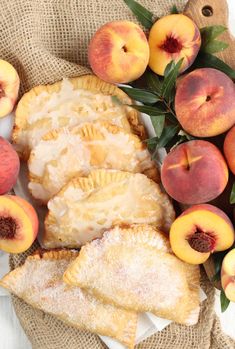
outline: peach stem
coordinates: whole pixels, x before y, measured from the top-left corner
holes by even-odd
[[[196,231],[187,239],[190,246],[195,250],[202,253],[212,252],[214,250],[216,242],[215,237],[210,233],[202,231],[200,228],[196,227]]]

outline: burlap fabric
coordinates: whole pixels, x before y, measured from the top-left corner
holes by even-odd
[[[49,83],[60,79],[65,76],[74,76],[88,73],[87,62],[87,45],[93,33],[103,24],[108,21],[126,19],[136,21],[122,0],[0,0],[0,9],[1,26],[0,33],[0,57],[9,61],[17,68],[21,79],[21,94],[33,86],[43,83]],[[235,348],[235,343],[230,339],[222,334],[219,323],[213,311],[214,291],[203,274],[202,279],[202,285],[207,294],[208,298],[203,304],[199,322],[196,326],[188,327],[172,324],[162,331],[137,346],[138,349],[230,349]],[[21,323],[32,344],[33,349],[101,349],[106,347],[97,336],[86,332],[81,332],[64,324],[55,318],[40,311],[34,309],[17,298],[13,297],[15,309]],[[157,16],[166,14],[174,3],[181,11],[185,4],[186,0],[139,0],[143,5],[147,7]],[[11,256],[10,262],[11,268],[15,268],[25,260],[26,254]],[[36,243],[27,254],[33,251],[37,247]]]

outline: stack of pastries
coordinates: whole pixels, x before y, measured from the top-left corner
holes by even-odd
[[[48,208],[42,240],[45,250],[39,251],[28,257],[23,265],[8,274],[1,280],[0,284],[33,306],[58,317],[67,323],[80,329],[115,338],[127,348],[134,348],[138,313],[149,312],[185,325],[192,325],[198,322],[199,308],[199,266],[189,265],[181,261],[172,253],[166,234],[174,219],[174,210],[168,196],[160,189],[158,171],[143,141],[146,136],[145,130],[139,119],[138,113],[127,105],[132,103],[128,96],[117,87],[102,81],[91,75],[75,78],[65,79],[52,85],[40,86],[34,88],[23,96],[17,107],[13,139],[16,148],[23,161],[28,161],[29,177],[29,189],[33,197]]]

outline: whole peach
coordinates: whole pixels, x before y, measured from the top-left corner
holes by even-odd
[[[164,160],[161,171],[162,184],[169,195],[180,203],[189,204],[195,204],[204,203],[212,200],[221,194],[224,190],[228,181],[228,169],[225,161],[221,153],[217,147],[208,141],[200,140],[193,140],[177,146],[168,154]]]
[[[175,109],[178,120],[184,129],[190,134],[197,137],[210,137],[218,135],[228,130],[235,122],[235,91],[233,81],[225,74],[218,70],[210,68],[203,68],[201,69],[196,69],[181,79],[177,85],[175,100]]]
[[[231,128],[227,134],[224,141],[224,154],[226,158],[228,165],[233,174],[235,174],[235,126]]]
[[[221,283],[227,298],[231,301],[235,302],[235,248],[233,249],[227,253],[223,260],[221,272]]]
[[[144,33],[140,27],[134,23],[129,21],[113,21],[105,24],[95,33],[90,42],[88,52],[88,56],[89,62],[94,73],[103,80],[112,83],[126,83],[137,79],[143,74],[148,64],[149,58],[149,48],[147,39]]]
[[[20,165],[19,157],[18,156],[12,145],[6,140],[4,138],[0,137],[0,194],[3,194],[7,192],[12,189],[12,188],[16,182],[19,173]]]
[[[200,48],[201,40],[200,32],[195,23],[188,17],[182,14],[174,14],[165,16],[158,20],[156,22],[151,28],[149,36],[150,56],[149,65],[152,70],[159,75],[163,75],[167,64],[173,60],[178,62],[182,57],[184,59],[180,68],[180,72],[185,71],[194,61]]]
[[[18,74],[14,67],[8,62],[0,59],[0,118],[5,116],[10,113],[13,109],[16,102],[18,96],[19,86],[20,82]]]

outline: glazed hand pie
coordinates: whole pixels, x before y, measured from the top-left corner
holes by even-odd
[[[145,131],[143,125],[139,123],[138,112],[131,108],[124,105],[131,104],[131,99],[122,91],[114,85],[109,84],[92,75],[86,75],[80,77],[64,79],[51,85],[41,85],[35,87],[24,95],[19,102],[15,114],[15,123],[12,137],[17,151],[22,158],[26,160],[28,158],[29,152],[38,142],[43,136],[51,130],[63,127],[68,127],[80,124],[86,122],[90,122],[101,119],[109,121],[114,124],[122,127],[129,132],[133,132],[145,138]],[[115,102],[112,96],[117,96],[121,103]]]
[[[86,176],[92,168],[102,168],[117,169],[132,172],[143,172],[154,180],[158,181],[158,171],[146,147],[137,136],[127,132],[118,126],[105,122],[88,123],[68,129],[55,130],[45,136],[31,152],[28,164],[30,181],[28,186],[34,198],[38,199],[45,203],[53,196],[71,179],[75,176]]]
[[[168,244],[162,234],[153,227],[144,225],[134,225],[129,228],[116,227],[109,231],[105,232],[101,240],[97,239],[83,246],[78,257],[70,265],[64,275],[64,281],[70,285],[75,285],[87,290],[103,302],[139,312],[150,312],[158,316],[186,325],[192,325],[197,323],[199,314],[199,267],[181,262],[169,249]]]
[[[133,312],[127,311],[108,304],[104,304],[78,287],[72,287],[65,284],[62,279],[63,273],[70,263],[78,256],[78,252],[65,250],[53,251],[41,254],[37,253],[27,258],[24,265],[14,270],[7,275],[0,281],[0,285],[7,289],[14,294],[21,298],[26,302],[35,307],[56,316],[68,324],[82,330],[87,330],[102,335],[109,336],[118,340],[128,348],[133,348],[135,339],[136,331],[137,315]]]
[[[69,247],[76,248],[96,238],[101,237],[104,230],[108,229],[115,225],[121,224],[146,223],[168,230],[174,219],[174,211],[171,203],[167,195],[162,193],[159,185],[142,174],[134,174],[127,172],[112,170],[93,170],[88,177],[73,178],[59,193],[48,202],[49,213],[45,221],[45,232],[43,238],[43,244],[46,248],[63,247]]]

